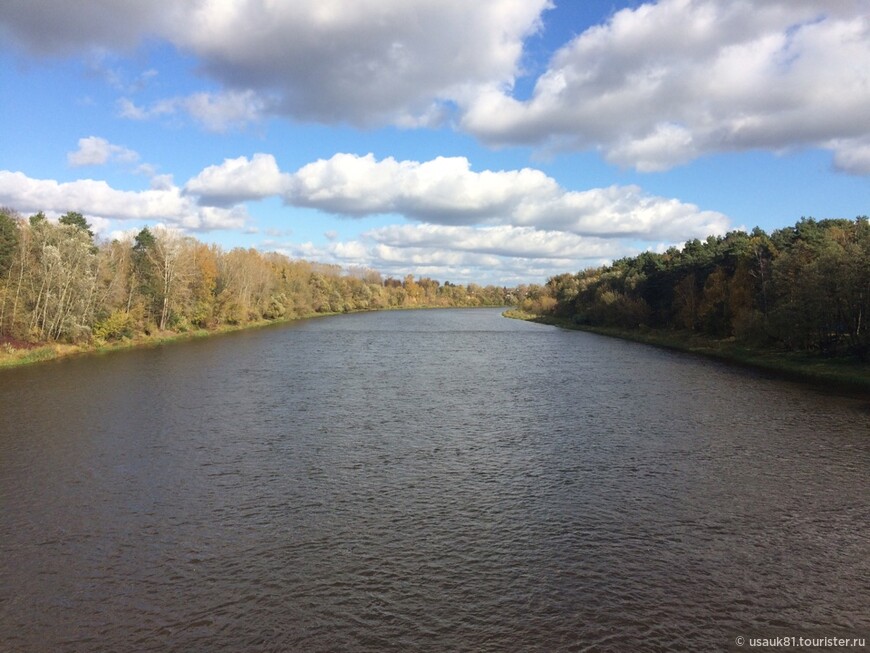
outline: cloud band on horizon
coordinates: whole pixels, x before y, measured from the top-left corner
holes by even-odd
[[[313,208],[322,213],[359,221],[377,215],[400,215],[412,223],[368,229],[359,240],[332,242],[324,246],[266,240],[263,245],[298,256],[317,255],[346,265],[395,266],[404,258],[408,266],[425,261],[456,265],[497,265],[520,264],[554,269],[558,264],[574,267],[610,259],[664,243],[723,233],[730,227],[728,217],[678,200],[650,195],[633,185],[568,191],[538,169],[475,172],[466,157],[438,157],[425,163],[342,153],[304,165],[294,172],[282,172],[273,155],[259,152],[250,158],[240,157],[207,167],[181,187],[164,177],[156,177],[150,189],[121,192],[104,181],[85,179],[62,183],[48,179],[33,179],[21,172],[0,171],[0,203],[28,213],[42,210],[56,214],[75,209],[107,226],[110,221],[157,221],[195,231],[238,229],[252,222],[245,203],[276,197],[289,207]],[[80,151],[121,152],[133,161],[135,153],[95,137],[80,140]]]

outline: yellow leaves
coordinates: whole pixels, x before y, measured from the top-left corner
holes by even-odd
[[[128,312],[120,310],[115,310],[107,317],[95,323],[93,330],[93,336],[98,339],[104,341],[116,340],[127,337],[131,337],[133,333],[133,321],[132,316]]]

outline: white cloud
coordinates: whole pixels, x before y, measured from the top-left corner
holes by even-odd
[[[728,219],[720,213],[700,210],[697,206],[677,200],[648,195],[636,186],[615,186],[584,191],[567,191],[541,171],[528,168],[519,170],[474,172],[464,157],[439,157],[428,162],[398,161],[390,157],[377,162],[372,155],[337,154],[331,158],[306,165],[293,174],[285,200],[289,204],[317,208],[323,211],[357,217],[376,214],[399,213],[413,220],[445,225],[512,225],[564,231],[576,234],[649,238],[691,238],[724,233],[728,226]]]
[[[527,203],[520,206],[514,223],[524,225],[534,225],[540,228],[556,229],[584,235],[611,237],[630,237],[652,240],[663,238],[682,240],[724,234],[729,226],[729,218],[718,212],[701,210],[696,205],[671,198],[648,195],[639,186],[629,185],[593,189],[585,191],[564,191],[547,203]]]
[[[162,220],[188,229],[202,230],[240,228],[247,222],[248,216],[244,207],[236,206],[228,209],[216,207],[203,207],[196,204],[195,200],[183,194],[181,189],[175,186],[139,191],[122,191],[113,188],[104,181],[86,179],[63,183],[47,179],[33,179],[20,172],[0,171],[0,205],[12,206],[23,213],[40,211],[55,212],[79,211],[90,219],[122,220]]]
[[[321,246],[309,242],[278,245],[277,249],[288,256],[335,264],[348,268],[361,267],[376,269],[384,275],[400,278],[411,272],[418,276],[427,276],[444,281],[449,280],[455,283],[470,283],[512,285],[543,279],[576,268],[581,263],[575,258],[539,258],[473,251],[473,247],[464,250],[460,241],[457,248],[400,245],[374,244],[367,239],[331,243]],[[639,251],[626,244],[614,250],[616,255],[635,254]],[[584,259],[586,265],[603,263],[609,256],[596,259]],[[469,230],[468,235],[474,239],[473,230]]]
[[[469,161],[463,157],[438,157],[428,162],[398,161],[390,157],[378,161],[370,154],[363,156],[340,153],[327,160],[320,160],[302,167],[293,176],[293,182],[286,197],[288,203],[316,208],[329,212],[358,216],[380,213],[400,213],[410,218],[449,224],[465,224],[483,221],[498,221],[514,212],[517,205],[525,199],[550,195],[559,191],[556,182],[538,170],[528,169],[498,172],[486,171],[479,173],[471,171]]]
[[[118,115],[131,120],[147,120],[150,116],[149,112],[145,109],[136,105],[129,98],[121,98],[117,101]]]
[[[283,3],[254,0],[202,0],[188,3],[87,0],[76,2],[47,1],[0,3],[0,40],[43,54],[130,48],[145,38],[162,39],[197,58],[198,68],[223,87],[221,91],[168,98],[141,107],[126,97],[119,101],[120,115],[139,120],[184,113],[207,129],[219,132],[242,127],[274,114],[311,122],[422,127],[440,124],[455,114],[457,126],[492,145],[524,144],[547,150],[598,150],[611,163],[649,172],[668,169],[709,153],[762,149],[780,151],[802,147],[823,147],[867,137],[870,124],[870,7],[867,0],[768,0],[761,2],[718,0],[662,0],[615,12],[609,21],[581,33],[555,53],[528,100],[514,96],[526,39],[539,30],[551,0],[356,0],[297,0]]]
[[[336,232],[326,234],[326,245],[294,244],[283,249],[292,255],[345,265],[368,266],[392,275],[408,269],[438,271],[440,278],[456,278],[458,269],[470,280],[525,279],[583,267],[635,253],[653,244],[724,233],[729,226],[727,217],[675,199],[649,195],[636,186],[615,186],[570,192],[538,169],[472,171],[468,159],[440,157],[424,162],[384,159],[343,153],[303,166],[293,173],[282,172],[272,154],[258,153],[249,158],[241,156],[204,169],[180,188],[169,175],[153,175],[147,190],[120,191],[104,181],[85,179],[67,182],[31,178],[20,172],[0,171],[0,203],[25,212],[75,210],[100,221],[103,232],[118,228],[117,221],[159,222],[189,230],[244,229],[249,218],[242,202],[280,196],[286,204],[358,218],[374,215],[398,214],[414,222],[370,229],[354,240],[341,240]],[[268,230],[267,236],[279,237],[280,231]]]
[[[831,145],[835,152],[834,159],[834,164],[837,169],[850,174],[859,175],[870,175],[870,138],[841,141],[836,142]]]
[[[141,121],[180,114],[186,114],[208,131],[222,133],[234,129],[241,129],[250,124],[262,119],[267,105],[266,100],[252,91],[245,91],[230,91],[218,93],[197,93],[184,97],[167,98],[153,103],[149,107],[138,106],[128,98],[122,98],[117,101],[118,113],[123,118]]]
[[[664,123],[655,126],[650,133],[639,138],[623,137],[615,139],[609,147],[606,154],[607,159],[624,167],[632,166],[642,172],[658,172],[687,162],[697,157],[700,153],[690,130],[675,124]]]
[[[248,93],[278,98],[274,111],[298,119],[331,123],[424,125],[443,120],[443,101],[452,102],[482,84],[512,84],[519,71],[524,39],[541,27],[540,16],[551,0],[355,0],[295,0],[291,2],[263,2],[259,0],[202,0],[195,2],[120,0],[111,3],[101,0],[0,3],[0,38],[39,54],[65,54],[73,51],[130,48],[146,38],[161,38],[198,57],[201,69],[223,85],[240,105],[213,107],[214,98],[193,96],[185,100],[187,110],[208,125],[218,113],[217,125],[226,125],[228,110],[234,123],[248,116],[254,103]],[[123,113],[131,117],[151,113],[129,104]]]
[[[105,235],[110,240],[117,240],[121,242],[130,242],[131,244],[136,235],[141,231],[141,227],[135,226],[137,227],[131,227],[124,229],[110,229]]]
[[[870,133],[870,7],[866,0],[734,2],[718,0],[666,0],[617,12],[608,23],[585,31],[555,54],[546,73],[538,79],[532,98],[518,101],[507,90],[493,86],[465,103],[461,126],[491,144],[525,144],[554,149],[599,149],[610,162],[644,171],[664,170],[710,152],[825,146],[830,140],[855,138]]]
[[[92,232],[99,235],[104,235],[110,232],[112,224],[110,220],[101,217],[91,216],[86,219]]]
[[[431,266],[457,268],[467,266],[495,268],[500,266],[500,258],[494,255],[445,249],[394,247],[386,245],[377,245],[372,248],[375,261],[380,261],[389,266],[401,266],[410,267]]]
[[[531,227],[499,226],[482,228],[425,224],[417,225],[393,225],[379,228],[366,232],[365,237],[394,250],[398,248],[423,248],[433,250],[450,250],[508,257],[518,257],[540,259],[569,259],[573,261],[580,259],[606,259],[621,253],[625,247],[613,239],[585,237],[566,232],[538,230]]]
[[[173,99],[169,100],[164,100],[153,104],[148,108],[138,106],[127,98],[121,98],[117,101],[118,113],[121,117],[132,120],[143,121],[166,115],[170,115],[177,112],[177,101]]]
[[[443,279],[459,277],[468,280],[519,283],[593,265],[624,256],[634,255],[654,244],[724,233],[730,228],[727,216],[674,199],[649,195],[636,186],[616,186],[571,192],[537,169],[473,172],[467,159],[440,157],[427,162],[403,161],[340,153],[329,159],[316,161],[280,178],[286,182],[284,200],[288,204],[356,218],[380,214],[399,214],[417,223],[379,227],[363,233],[358,241],[332,241],[321,247],[310,243],[285,245],[281,250],[290,255],[348,266],[368,266],[393,275],[411,269]],[[251,162],[244,158],[223,164],[214,183],[233,188],[234,196],[241,196],[245,188],[235,188],[231,172],[238,167],[240,179],[250,179]],[[269,178],[279,179],[273,159],[269,158]],[[251,188],[251,196],[263,197],[263,193]]]
[[[197,54],[207,72],[230,88],[277,92],[281,99],[276,111],[305,120],[367,124],[386,122],[417,124],[437,120],[439,101],[455,99],[476,85],[495,81],[510,85],[516,76],[525,37],[540,27],[540,13],[549,5],[549,0],[483,0],[471,3],[461,0],[360,0],[350,3],[343,0],[297,0],[291,3],[266,3],[249,0],[205,0],[189,7],[189,13],[168,36],[174,43]]]
[[[224,132],[234,128],[240,128],[261,119],[266,103],[264,99],[250,90],[230,91],[222,93],[196,93],[179,101],[179,105],[194,119],[210,131],[219,132]]]
[[[68,153],[67,157],[68,163],[72,166],[102,165],[107,163],[111,160],[126,163],[134,163],[139,159],[139,155],[134,151],[122,146],[111,144],[105,139],[94,136],[79,139],[77,151]]]
[[[233,159],[225,159],[221,165],[209,166],[185,184],[185,192],[199,196],[200,203],[224,206],[247,200],[260,199],[270,196],[282,195],[290,182],[290,176],[280,172],[275,158],[270,154],[259,153],[254,155],[250,161],[244,156]]]
[[[149,176],[150,178],[150,188],[154,190],[171,191],[174,187],[174,182],[173,175],[169,174],[157,174],[152,166],[147,165],[142,167],[141,172]]]

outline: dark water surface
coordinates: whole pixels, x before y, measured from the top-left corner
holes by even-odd
[[[845,398],[697,358],[593,335],[505,319],[496,311],[445,310],[339,316],[166,347],[70,360],[0,374],[0,651],[580,651],[731,650],[737,636],[870,636],[870,475],[870,400]]]

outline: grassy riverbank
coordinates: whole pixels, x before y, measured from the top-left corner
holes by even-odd
[[[101,354],[130,349],[157,346],[274,325],[287,324],[294,321],[321,316],[334,315],[338,313],[313,313],[287,319],[275,320],[263,320],[236,325],[224,325],[211,329],[198,329],[182,332],[166,331],[148,335],[142,335],[109,342],[95,342],[75,344],[55,343],[36,344],[12,341],[0,342],[0,369],[17,367],[75,356],[91,354]]]
[[[157,346],[246,330],[286,324],[305,319],[371,311],[348,311],[346,312],[315,312],[274,320],[259,320],[236,325],[224,325],[211,329],[196,329],[183,332],[167,331],[106,342],[93,341],[88,343],[71,344],[63,343],[41,343],[37,344],[10,340],[0,340],[0,370],[18,367],[81,355],[110,353],[116,351]],[[376,309],[382,311],[426,310],[446,307],[429,305],[410,307],[395,307]],[[448,308],[493,308],[488,307],[447,307]]]
[[[727,362],[769,371],[788,378],[832,385],[846,390],[861,391],[870,391],[870,365],[847,359],[824,358],[808,354],[752,348],[729,340],[718,340],[689,332],[646,329],[633,330],[608,327],[597,327],[575,324],[571,320],[533,314],[510,308],[503,313],[505,317],[547,324],[567,329],[580,330],[710,357]]]

